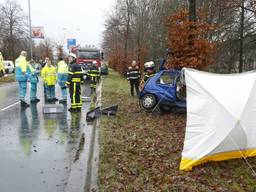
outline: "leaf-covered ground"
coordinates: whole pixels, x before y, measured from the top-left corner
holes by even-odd
[[[4,77],[0,77],[0,85],[6,83],[14,82],[15,80],[15,78],[13,74],[9,74],[8,76]]]
[[[190,192],[197,191],[256,191],[256,179],[253,175],[252,171],[247,165],[243,159],[231,160],[217,163],[213,162],[196,167],[190,172],[179,171],[179,166],[183,144],[186,121],[186,114],[168,114],[160,116],[155,116],[149,113],[141,112],[136,98],[129,95],[129,89],[128,82],[120,77],[117,73],[111,72],[109,76],[105,77],[103,81],[103,105],[119,104],[118,116],[111,118],[103,117],[101,120],[100,143],[100,169],[99,173],[100,181],[100,191],[112,192],[115,191],[147,191],[151,192],[160,191],[186,191]],[[254,158],[249,158],[248,161],[256,170],[256,157]]]

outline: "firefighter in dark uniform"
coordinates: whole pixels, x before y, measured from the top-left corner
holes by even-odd
[[[155,67],[155,65],[153,61],[149,61],[151,62],[146,62],[144,65],[144,82],[146,82],[150,77],[154,76],[156,72]]]
[[[68,77],[68,79],[66,83],[66,86],[69,87],[69,92],[71,100],[71,108],[68,110],[71,112],[81,112],[82,105],[81,94],[81,83],[83,80],[83,74],[82,70],[81,65],[77,64],[76,61],[76,55],[72,53],[70,53],[68,58],[69,62]]]
[[[100,72],[98,67],[97,66],[97,62],[95,61],[93,61],[92,65],[90,67],[88,73],[89,78],[90,76],[90,84],[91,90],[91,94],[96,93],[96,89],[97,83],[99,80],[100,76]]]
[[[136,62],[137,61],[132,61],[132,65],[129,67],[128,68],[127,74],[127,78],[130,83],[131,93],[132,96],[134,96],[134,88],[135,88],[137,96],[139,95],[139,86],[141,75],[139,68],[139,67]]]

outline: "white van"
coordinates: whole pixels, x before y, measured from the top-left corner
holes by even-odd
[[[14,73],[14,67],[15,69],[14,64],[12,61],[8,60],[7,60],[5,61],[4,62],[4,66],[6,74],[10,73]]]

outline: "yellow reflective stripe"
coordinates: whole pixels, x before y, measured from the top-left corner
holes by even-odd
[[[72,75],[75,74],[83,74],[83,72],[82,71],[76,72],[67,71],[69,72],[67,73]]]
[[[71,81],[74,82],[81,82],[81,79],[79,78],[72,78]]]
[[[71,80],[71,82],[76,83],[80,83],[82,81],[80,80]]]
[[[81,108],[82,106],[83,105],[75,104],[71,104],[71,108]]]
[[[73,100],[72,104],[75,105],[76,105],[75,98],[76,88],[76,84],[74,84],[73,93]]]
[[[256,148],[252,149],[244,150],[237,151],[234,151],[226,152],[215,154],[208,156],[204,157],[200,159],[195,160],[186,158],[182,158],[181,161],[180,166],[180,170],[189,171],[191,171],[193,167],[210,161],[223,161],[225,160],[238,158],[251,157],[256,156]]]
[[[67,81],[66,84],[70,84],[71,83]]]
[[[80,106],[81,108],[82,104],[70,104],[73,106]]]

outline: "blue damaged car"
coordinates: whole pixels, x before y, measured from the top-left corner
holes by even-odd
[[[182,72],[179,70],[169,69],[171,70],[163,70],[157,73],[146,82],[143,88],[140,92],[139,98],[140,106],[146,110],[149,111],[153,111],[158,107],[161,109],[170,111],[173,108],[181,108],[186,109],[186,94],[185,85],[181,82],[184,80],[182,76]]]

